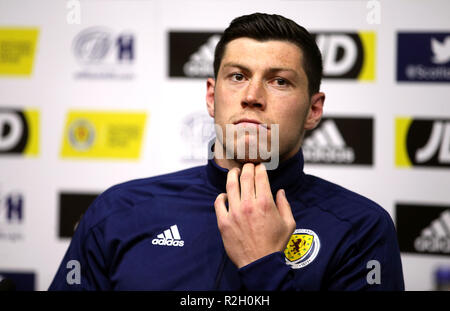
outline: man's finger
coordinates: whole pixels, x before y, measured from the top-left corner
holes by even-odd
[[[222,219],[227,216],[227,209],[226,207],[227,195],[226,193],[222,193],[218,195],[214,203],[215,210],[218,223],[221,223],[221,219]]]
[[[280,215],[286,224],[287,224],[293,228],[290,229],[294,230],[295,228],[295,220],[292,213],[291,207],[286,197],[285,190],[281,189],[277,192],[276,197],[276,204],[278,208]]]
[[[260,164],[255,167],[255,179],[256,197],[262,197],[267,196],[272,198],[272,195],[269,181],[267,172],[265,167],[264,164]]]
[[[255,167],[253,163],[245,163],[242,169],[242,172],[240,176],[241,197],[241,201],[244,200],[253,200],[255,197]]]
[[[226,188],[229,205],[229,210],[233,207],[238,207],[240,203],[240,192],[239,179],[240,169],[238,168],[233,168],[228,172],[227,177]]]

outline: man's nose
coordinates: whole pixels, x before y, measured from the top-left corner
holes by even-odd
[[[250,80],[249,84],[247,85],[243,99],[241,103],[241,105],[243,108],[247,107],[265,109],[266,105],[266,96],[264,87],[262,82],[257,80]]]

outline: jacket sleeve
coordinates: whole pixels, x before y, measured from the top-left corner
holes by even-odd
[[[50,291],[55,290],[71,291],[74,290],[109,290],[110,286],[106,266],[104,252],[102,248],[104,244],[101,222],[93,226],[89,223],[96,218],[96,211],[99,204],[102,204],[102,198],[100,197],[95,200],[81,220],[62,261],[49,288]]]
[[[339,241],[341,246],[335,256],[327,264],[326,273],[323,278],[320,290],[355,291],[397,291],[404,290],[404,283],[400,255],[394,226],[388,213],[384,212],[370,218],[364,225],[357,228],[352,228],[345,237],[346,241]],[[241,279],[248,290],[304,290],[305,286],[296,275],[302,273],[302,269],[292,269],[286,265],[283,252],[275,252],[239,269]]]
[[[295,273],[293,269],[286,265],[283,252],[275,252],[245,266],[239,269],[239,273],[246,289],[250,290],[259,291],[288,290],[295,290],[294,281]]]

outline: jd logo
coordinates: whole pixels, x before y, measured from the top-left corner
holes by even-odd
[[[324,78],[353,79],[366,80],[374,80],[375,33],[369,32],[367,33],[319,33],[315,34],[315,39],[317,44],[323,55]]]
[[[432,123],[432,128],[430,136],[426,145],[415,152],[415,161],[418,163],[424,163],[430,161],[436,154],[438,163],[450,164],[450,122],[436,121]]]
[[[0,111],[0,153],[21,153],[25,148],[28,137],[28,127],[23,113],[19,111]]]
[[[423,120],[397,119],[396,124],[396,141],[397,139],[396,164],[399,166],[445,166],[450,167],[450,120]]]
[[[38,151],[37,148],[38,130],[37,126],[38,120],[38,111],[23,111],[7,109],[0,109],[0,154],[19,154],[24,153],[30,155],[36,155]]]

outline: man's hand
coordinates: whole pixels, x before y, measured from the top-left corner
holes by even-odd
[[[276,197],[276,205],[273,199],[267,173],[263,164],[256,165],[247,162],[243,167],[241,175],[239,167],[229,171],[226,186],[227,193],[221,193],[216,199],[214,204],[219,228],[227,254],[236,266],[240,268],[258,259],[275,252],[284,250],[296,226],[290,206],[282,189],[278,191]],[[228,200],[229,210],[225,204]]]

